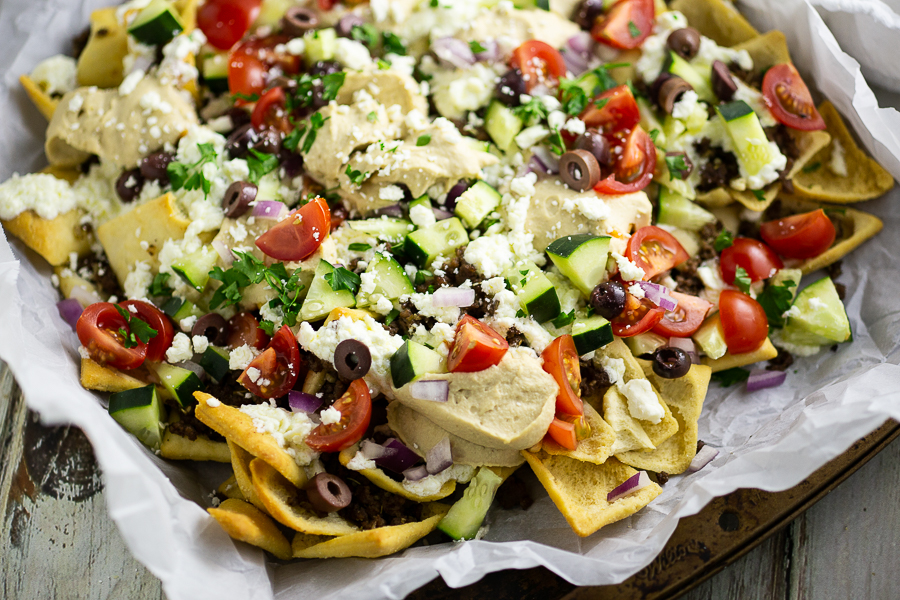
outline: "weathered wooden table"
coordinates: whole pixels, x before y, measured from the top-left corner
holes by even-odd
[[[684,599],[882,599],[897,598],[900,587],[900,561],[896,533],[900,528],[900,443],[890,443],[900,432],[900,425],[889,422],[797,487],[778,495],[747,489],[715,500],[697,516],[682,521],[668,546],[653,564],[620,586],[577,589],[543,569],[492,574],[467,590],[449,590],[439,580],[414,593],[411,598],[434,600],[458,597],[504,599],[673,598],[686,591]],[[2,520],[0,527],[0,599],[142,599],[165,598],[158,580],[130,556],[113,522],[107,516],[102,486],[89,443],[79,429],[42,427],[26,407],[9,371],[0,363],[0,513]],[[740,558],[761,537],[766,540]]]

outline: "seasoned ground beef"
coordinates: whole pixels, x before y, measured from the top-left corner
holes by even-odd
[[[713,147],[709,138],[704,138],[695,144],[695,148],[698,154],[708,161],[700,168],[700,177],[701,181],[697,189],[702,192],[710,191],[717,188],[726,187],[731,180],[739,177],[740,173],[736,158],[733,154],[718,147]]]
[[[724,228],[721,222],[717,220],[715,222],[709,223],[703,226],[698,233],[700,240],[698,256],[701,260],[708,260],[716,257],[718,253],[715,248],[715,240]]]
[[[592,361],[582,359],[580,362],[582,380],[580,389],[582,398],[602,396],[608,388],[612,385],[606,372],[604,369],[595,367]]]
[[[390,324],[386,326],[387,331],[394,335],[400,335],[408,338],[415,325],[420,324],[424,326],[429,330],[437,323],[436,319],[429,317],[425,317],[419,314],[415,306],[410,300],[401,303],[401,307],[398,315]]]
[[[500,507],[505,510],[509,510],[519,506],[523,510],[527,510],[534,502],[529,493],[527,487],[517,474],[513,474],[511,477],[507,478],[497,491],[497,499]]]
[[[472,305],[464,309],[465,313],[475,318],[480,319],[493,314],[496,304],[484,292],[480,284],[485,280],[477,271],[475,267],[464,259],[465,246],[457,249],[455,255],[440,268],[445,272],[443,278],[450,286],[459,286],[468,281],[475,291],[475,300]]]
[[[174,434],[182,436],[194,441],[200,436],[205,436],[214,441],[224,441],[223,437],[200,421],[196,417],[192,409],[189,412],[180,414],[180,421],[169,424],[168,429]]]
[[[527,340],[523,334],[514,326],[509,328],[506,335],[506,340],[509,344],[510,347],[518,347],[522,345],[527,343]]]
[[[739,224],[737,235],[741,237],[747,237],[759,239],[760,224],[761,223],[747,220],[741,220]]]
[[[660,486],[664,486],[668,481],[670,476],[667,472],[661,471],[656,474],[656,481]]]
[[[87,278],[94,283],[100,290],[103,294],[116,296],[122,299],[123,293],[118,281],[104,253],[96,254],[91,253],[79,259],[78,266],[78,272],[88,271],[91,275]]]
[[[788,352],[780,349],[778,355],[773,359],[769,360],[766,370],[775,371],[785,371],[793,364],[794,360],[792,355]]]
[[[716,239],[724,227],[719,220],[704,226],[699,232],[700,241],[698,254],[670,272],[671,276],[677,285],[677,292],[695,295],[699,294],[704,288],[704,284],[697,274],[697,269],[703,261],[711,259],[718,255],[714,245]]]
[[[226,405],[239,407],[245,404],[257,404],[261,402],[261,399],[248,392],[249,391],[236,381],[241,373],[237,371],[229,371],[228,375],[221,381],[217,383],[211,380],[207,383],[205,391]]]
[[[800,157],[801,152],[794,139],[787,128],[780,124],[776,126],[765,128],[765,133],[768,139],[775,142],[778,146],[781,152],[791,161],[795,160]],[[786,169],[790,171],[790,163]]]

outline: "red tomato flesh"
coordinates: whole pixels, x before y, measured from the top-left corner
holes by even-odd
[[[253,314],[246,312],[242,312],[237,314],[229,320],[229,324],[227,346],[233,349],[245,345],[247,345],[258,350],[262,350],[268,345],[270,338],[263,330],[259,328],[259,322]]]
[[[497,364],[502,360],[509,348],[508,342],[495,330],[473,317],[466,315],[458,323],[453,347],[448,358],[448,371],[453,372],[474,372],[481,371]]]
[[[656,148],[651,138],[638,124],[631,131],[625,139],[624,145],[613,148],[618,154],[613,173],[600,181],[594,188],[597,193],[611,195],[630,193],[639,191],[647,187],[652,179],[656,165]]]
[[[513,53],[510,63],[512,67],[521,70],[526,87],[530,91],[540,84],[545,83],[556,86],[556,81],[565,76],[567,71],[565,62],[560,52],[544,42],[536,40],[528,40],[519,46]]]
[[[312,255],[322,243],[331,230],[331,217],[329,207],[323,198],[318,198],[293,211],[284,219],[258,237],[256,241],[257,247],[268,256],[281,261],[301,261]]]
[[[100,302],[87,306],[76,323],[76,333],[81,343],[94,361],[115,368],[125,370],[135,369],[144,363],[147,353],[147,344],[137,340],[137,345],[127,349],[124,344],[125,338],[118,330],[129,330],[126,320],[116,309],[116,305],[106,302]]]
[[[604,133],[609,134],[625,131],[630,132],[640,121],[640,114],[638,106],[628,86],[622,85],[607,90],[594,99],[582,113],[580,117],[587,127],[601,129]]]
[[[674,311],[665,312],[663,318],[653,329],[655,333],[668,337],[688,337],[694,334],[702,325],[708,312],[712,308],[712,304],[701,298],[677,292],[672,291],[668,293],[679,303]]]
[[[784,266],[782,261],[771,248],[759,241],[749,238],[736,238],[732,246],[723,250],[720,256],[720,264],[723,280],[730,285],[734,283],[737,267],[744,268],[752,282],[763,280],[773,276],[776,272]]]
[[[267,127],[274,127],[280,130],[287,118],[285,110],[286,98],[283,88],[279,87],[274,87],[265,93],[256,104],[251,116],[251,122],[254,128],[258,131]]]
[[[626,304],[623,313],[611,322],[613,333],[619,337],[629,337],[652,330],[662,319],[665,311],[646,298],[638,299],[630,294],[626,294]]]
[[[831,247],[836,237],[836,231],[834,225],[822,209],[811,212],[792,216],[763,223],[760,228],[760,235],[766,243],[778,253],[788,258],[801,259],[811,258],[821,254]]]
[[[542,353],[543,363],[543,369],[548,373],[553,376],[559,388],[556,404],[556,411],[565,415],[573,415],[577,416],[583,414],[583,403],[580,397],[581,374],[579,359],[572,335],[563,335],[555,339]]]
[[[826,128],[825,122],[816,108],[808,88],[800,75],[792,64],[786,63],[773,66],[765,74],[762,85],[762,92],[765,100],[776,120],[789,127],[800,130],[822,130]]]
[[[547,433],[550,438],[564,448],[573,451],[577,448],[577,438],[574,423],[568,422],[555,417],[551,423]]]
[[[598,18],[591,30],[591,35],[597,42],[621,49],[633,49],[639,47],[652,32],[655,14],[654,0],[618,0],[603,18]]]
[[[126,300],[118,304],[131,312],[133,316],[138,318],[146,323],[157,332],[157,335],[150,339],[147,346],[146,360],[157,362],[164,360],[166,352],[171,345],[174,335],[174,329],[168,316],[153,305],[147,302],[136,300]]]
[[[306,439],[306,444],[314,450],[321,452],[337,452],[351,446],[362,438],[370,422],[372,409],[371,398],[368,387],[362,378],[353,381],[345,394],[331,405],[341,413],[341,419],[338,423],[327,425],[321,424],[314,429]]]
[[[285,324],[273,337],[267,348],[260,355],[256,357],[238,378],[238,382],[250,392],[263,398],[278,398],[287,393],[296,383],[302,363],[297,342],[290,328]],[[255,368],[256,372],[250,370]]]
[[[741,354],[757,350],[765,341],[768,335],[768,325],[765,312],[761,305],[747,295],[734,290],[726,290],[721,293],[719,300],[720,319],[728,351],[733,354]]]
[[[208,0],[197,9],[197,25],[205,35],[209,43],[220,50],[227,50],[236,44],[246,33],[260,11],[261,5],[260,0]]]
[[[645,274],[643,279],[648,280],[668,270],[681,264],[691,258],[676,238],[666,231],[656,226],[646,226],[637,230],[629,239],[625,256],[643,270]]]

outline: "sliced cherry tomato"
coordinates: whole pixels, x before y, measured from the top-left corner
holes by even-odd
[[[544,370],[553,376],[559,388],[556,404],[556,411],[565,415],[582,415],[584,411],[582,401],[580,397],[581,375],[579,358],[572,335],[564,335],[556,338],[545,349],[542,354]]]
[[[197,25],[205,35],[209,43],[220,50],[227,50],[243,38],[261,10],[261,0],[208,0],[197,9]]]
[[[627,85],[622,85],[607,90],[594,99],[582,113],[580,117],[587,127],[596,128],[608,134],[620,132],[630,132],[640,121],[640,114],[638,106],[632,93]]]
[[[642,190],[649,184],[653,176],[657,160],[656,148],[651,138],[638,124],[631,131],[627,136],[616,161],[614,172],[597,184],[594,189],[597,193],[611,195],[630,193]]]
[[[94,361],[119,369],[126,370],[134,369],[142,365],[147,355],[147,345],[138,339],[136,345],[130,348],[125,348],[125,338],[120,331],[129,332],[128,322],[116,309],[116,305],[106,302],[90,304],[83,312],[76,324],[76,333],[81,343]]]
[[[690,258],[688,254],[676,238],[666,231],[656,226],[646,226],[637,230],[629,239],[625,256],[643,270],[645,274],[643,279],[648,280],[686,261]]]
[[[281,397],[293,388],[298,378],[302,363],[296,339],[289,326],[285,325],[276,332],[271,341],[264,351],[252,361],[239,377],[237,381],[249,391],[258,396],[269,399]],[[255,368],[256,372],[250,370]]]
[[[290,39],[287,35],[274,35],[263,38],[252,37],[245,40],[232,50],[229,59],[228,80],[231,93],[250,97],[263,94],[267,83],[267,73],[275,67],[281,74],[292,75],[299,72],[301,65],[300,57],[293,55],[281,50]],[[238,99],[237,105],[249,104],[252,100]]]
[[[156,336],[152,337],[147,344],[146,360],[157,362],[164,360],[166,352],[171,345],[174,337],[174,331],[170,318],[152,304],[137,300],[126,300],[118,304],[130,311],[133,315],[146,323],[157,332]]]
[[[773,276],[776,272],[784,266],[781,260],[771,248],[760,241],[749,238],[737,238],[732,245],[722,251],[720,258],[720,264],[723,280],[730,285],[734,283],[737,268],[739,267],[745,270],[752,282],[763,280]]]
[[[321,452],[337,452],[351,446],[362,438],[370,422],[372,410],[371,396],[367,385],[364,380],[358,379],[353,381],[345,394],[333,403],[333,407],[342,413],[341,419],[338,423],[327,425],[321,424],[314,429],[306,439],[306,444],[314,450]]]
[[[765,101],[776,120],[789,127],[800,130],[822,130],[826,128],[824,120],[819,113],[816,108],[808,88],[800,75],[791,63],[786,63],[773,66],[765,74],[762,85],[762,91]]]
[[[513,53],[510,63],[512,67],[521,70],[528,91],[549,79],[558,80],[566,75],[567,69],[563,58],[559,51],[546,43],[536,40],[528,40],[519,46]]]
[[[231,349],[246,345],[261,351],[268,345],[270,338],[259,326],[259,322],[254,315],[248,312],[241,312],[232,317],[229,321],[228,326],[229,326],[227,344]]]
[[[630,294],[626,294],[626,304],[623,313],[611,322],[612,330],[617,337],[630,337],[653,329],[663,318],[665,311],[654,304],[647,298],[639,299]]]
[[[502,360],[508,349],[509,345],[505,338],[489,326],[470,316],[466,315],[458,322],[454,343],[448,359],[448,371],[453,372],[474,372],[481,371],[497,364]]]
[[[329,207],[324,199],[318,198],[293,211],[285,218],[257,238],[256,243],[257,247],[268,256],[281,261],[301,261],[309,257],[317,250],[331,230],[331,219]]]
[[[835,226],[822,209],[815,211],[766,222],[760,226],[760,234],[764,241],[779,254],[788,258],[805,259],[818,256],[832,246],[836,236]]]
[[[271,127],[280,130],[284,128],[287,122],[288,116],[285,109],[286,101],[286,97],[283,88],[279,87],[273,87],[262,95],[255,105],[251,117],[251,122],[254,128],[258,131],[265,128]]]
[[[550,438],[564,448],[573,451],[577,448],[577,438],[575,428],[575,424],[555,417],[551,423],[547,433]]]
[[[746,294],[733,290],[723,290],[720,295],[719,302],[720,318],[726,344],[730,353],[735,354],[741,354],[754,351],[762,345],[768,336],[768,325],[765,312],[761,305]]]
[[[591,35],[597,42],[621,49],[633,49],[639,47],[652,32],[655,15],[654,0],[619,0],[604,17],[598,18],[591,30]]]
[[[318,6],[320,10],[326,11],[331,10],[336,3],[336,0],[318,0]]]
[[[672,291],[668,293],[679,303],[675,311],[667,311],[660,322],[652,329],[656,333],[668,337],[688,337],[694,334],[701,326],[712,304],[698,297]]]

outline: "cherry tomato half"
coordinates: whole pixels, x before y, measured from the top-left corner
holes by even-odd
[[[597,42],[621,49],[633,49],[639,47],[652,32],[655,15],[654,0],[618,0],[603,18],[598,18],[591,30],[591,35]]]
[[[263,398],[277,398],[282,396],[292,389],[298,378],[302,363],[296,339],[289,326],[285,325],[276,332],[271,341],[264,351],[252,361],[240,376],[237,381],[250,392]],[[250,369],[256,369],[255,373]]]
[[[736,238],[732,246],[724,249],[720,256],[720,264],[723,280],[730,285],[734,283],[737,267],[744,268],[752,282],[763,280],[773,276],[783,265],[782,261],[770,247],[759,241],[749,238]]]
[[[629,239],[625,256],[644,271],[644,280],[649,280],[657,275],[681,264],[691,258],[676,238],[666,231],[656,226],[646,226],[637,230]]]
[[[228,333],[227,346],[232,349],[247,345],[258,350],[262,350],[268,345],[270,338],[259,326],[259,322],[254,315],[248,312],[241,312],[232,317],[228,323]]]
[[[448,371],[453,372],[474,372],[481,371],[497,364],[502,360],[509,348],[508,342],[497,332],[489,326],[470,316],[466,315],[458,322],[454,343],[448,358]]]
[[[255,105],[251,117],[251,122],[254,128],[258,131],[268,127],[272,127],[281,131],[288,123],[288,116],[285,109],[286,101],[285,93],[282,87],[273,87],[262,95]]]
[[[306,444],[314,450],[321,452],[337,452],[350,446],[361,439],[369,425],[371,418],[372,408],[370,392],[364,380],[358,379],[352,382],[344,395],[333,403],[333,407],[342,413],[341,420],[337,423],[327,425],[321,424],[314,429],[306,439]]]
[[[563,58],[559,51],[546,43],[536,40],[528,40],[519,46],[513,53],[510,63],[512,67],[521,70],[528,91],[550,79],[558,80],[566,75],[567,69]]]
[[[171,345],[174,337],[174,331],[170,318],[152,304],[137,300],[126,300],[118,304],[132,312],[133,315],[146,323],[157,332],[157,335],[150,339],[147,346],[146,360],[157,362],[164,360],[166,352]]]
[[[551,439],[567,450],[574,451],[577,447],[577,437],[574,423],[565,421],[559,418],[555,417],[549,427],[547,434]]]
[[[632,93],[627,85],[622,85],[607,90],[594,99],[582,113],[580,117],[587,127],[600,129],[607,134],[622,132],[630,132],[640,121],[640,114],[638,106]]]
[[[802,259],[811,258],[819,255],[832,246],[836,236],[835,226],[822,209],[815,211],[766,222],[760,226],[760,235],[767,244],[781,255],[789,258]]]
[[[301,65],[300,57],[279,50],[291,39],[285,35],[273,35],[264,38],[252,37],[245,40],[233,49],[229,57],[229,66],[228,71],[229,89],[232,94],[241,94],[246,96],[261,95],[266,87],[268,70],[275,68],[283,74],[290,76],[299,72]],[[240,99],[235,103],[242,105],[249,104],[250,100]]]
[[[331,219],[329,207],[324,199],[318,198],[291,212],[290,214],[256,239],[256,246],[268,256],[281,261],[301,261],[309,257],[317,250],[331,230]]]
[[[553,376],[559,388],[556,404],[556,411],[565,415],[582,415],[584,411],[582,399],[580,397],[581,375],[579,357],[571,334],[557,337],[542,353],[543,363],[543,369],[548,373]]]
[[[763,96],[775,119],[786,126],[800,130],[822,130],[826,128],[824,120],[816,109],[808,88],[798,72],[792,64],[786,63],[773,66],[765,74],[762,85]]]
[[[89,305],[83,312],[76,324],[76,333],[81,343],[94,361],[119,369],[126,370],[134,369],[142,365],[147,355],[147,345],[138,339],[135,347],[125,348],[125,338],[119,330],[130,331],[126,320],[116,309],[116,305],[106,302],[99,302]]]
[[[720,319],[725,340],[729,352],[733,354],[741,354],[754,351],[762,345],[768,336],[768,325],[765,312],[761,305],[749,296],[734,290],[724,290],[720,295],[719,301]]]
[[[260,11],[261,5],[261,0],[208,0],[197,9],[197,25],[205,35],[209,43],[220,50],[228,50],[244,36]]]
[[[692,335],[701,327],[712,304],[698,297],[671,291],[670,295],[679,303],[675,311],[667,311],[660,322],[652,329],[656,333],[668,337],[688,337]]]
[[[638,299],[630,294],[626,294],[626,301],[625,308],[621,315],[615,319],[611,323],[613,333],[619,337],[629,337],[652,330],[663,318],[665,311],[646,298]]]
[[[614,172],[597,184],[594,189],[597,193],[611,195],[630,193],[642,190],[649,184],[653,176],[657,160],[656,148],[651,138],[638,124],[631,131],[627,136],[616,161]]]

